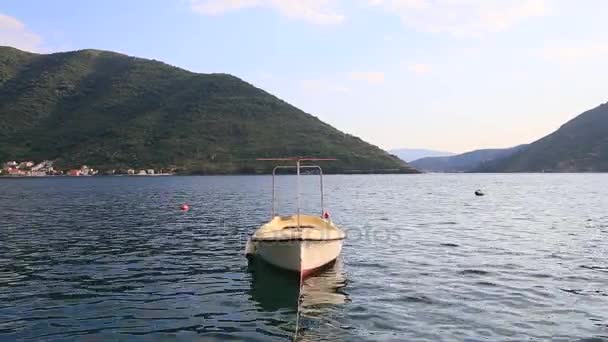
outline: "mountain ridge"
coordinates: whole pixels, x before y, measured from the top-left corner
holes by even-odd
[[[429,149],[402,148],[398,149],[392,149],[387,152],[397,156],[405,162],[409,162],[426,157],[433,157],[452,156],[456,153],[435,150]]]
[[[411,162],[409,164],[422,171],[429,172],[473,172],[479,169],[485,165],[495,160],[500,159],[517,152],[517,151],[526,147],[526,144],[508,148],[486,149],[475,150],[452,156],[440,157],[430,157],[422,158]]]
[[[188,173],[246,173],[267,172],[269,167],[255,161],[256,157],[313,156],[339,158],[337,162],[327,165],[328,172],[382,172],[415,173],[414,169],[394,156],[354,136],[344,133],[267,92],[232,75],[220,73],[207,74],[195,73],[164,63],[102,50],[90,49],[49,54],[35,54],[8,47],[0,47],[0,160],[16,159],[57,160],[57,165],[69,167],[85,164],[99,168],[154,167],[174,166]]]
[[[594,108],[586,111],[563,124],[560,128],[528,145],[528,147],[510,156],[481,167],[478,171],[487,172],[608,172],[608,103],[604,103]]]

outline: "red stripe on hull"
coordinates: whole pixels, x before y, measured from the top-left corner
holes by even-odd
[[[332,266],[337,261],[335,259],[323,265],[316,268],[309,269],[298,271],[287,269],[281,267],[273,264],[254,254],[248,254],[246,256],[249,262],[260,261],[276,270],[287,272],[297,275],[299,274],[301,280],[316,274],[325,270]]]
[[[303,270],[300,271],[300,276],[302,280],[326,269],[335,263],[335,259],[324,265],[315,268]]]

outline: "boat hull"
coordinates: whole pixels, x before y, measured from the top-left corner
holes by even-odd
[[[258,256],[267,263],[285,270],[296,272],[305,277],[311,274],[336,260],[341,251],[343,239],[338,239],[334,240],[324,240],[320,241],[310,240],[268,241],[250,241],[247,254]]]

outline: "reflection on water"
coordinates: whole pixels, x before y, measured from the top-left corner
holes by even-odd
[[[316,313],[322,313],[324,308],[330,307],[336,305],[344,304],[347,299],[347,295],[343,290],[346,285],[346,276],[343,270],[343,266],[341,260],[337,260],[334,264],[316,275],[305,279],[303,283],[301,302],[302,307],[308,315],[316,316]]]
[[[252,273],[250,295],[252,300],[258,303],[259,310],[274,312],[279,311],[290,312],[294,314],[293,326],[287,328],[291,334],[295,333],[296,315],[300,315],[300,325],[297,335],[297,341],[315,341],[323,337],[324,340],[331,340],[331,330],[340,328],[334,317],[339,316],[340,307],[348,301],[348,296],[344,290],[347,283],[342,261],[338,260],[333,264],[316,274],[305,279],[300,293],[298,275],[295,273],[282,271],[254,257],[250,262],[248,269]],[[337,333],[335,338],[339,338]]]
[[[306,280],[301,298],[298,341],[608,341],[608,174],[525,175],[328,176],[326,197],[334,221],[349,233],[342,252],[343,263]],[[0,341],[293,341],[298,307],[298,280],[284,273],[252,266],[248,272],[242,250],[251,233],[268,219],[269,177],[129,177],[0,179]],[[303,177],[303,189],[316,189],[316,177]],[[295,196],[289,196],[287,206],[280,208],[285,213],[295,210]],[[282,177],[286,189],[295,189],[295,177]],[[490,194],[480,199],[472,191],[482,187]],[[187,201],[192,209],[185,213],[176,209]],[[311,198],[309,210],[317,209],[317,196]]]
[[[292,311],[293,313],[297,312],[299,289],[299,280],[297,274],[289,272],[282,271],[264,262],[258,258],[253,258],[249,261],[248,270],[252,275],[250,293],[251,299],[258,303],[258,308],[263,311],[273,312],[283,310]]]
[[[347,284],[347,278],[343,268],[342,262],[339,258],[333,265],[317,275],[308,278],[304,280],[300,301],[300,330],[298,333],[298,341],[343,341],[345,336],[344,325],[338,321],[343,317],[344,304],[349,301],[348,295],[345,291]]]

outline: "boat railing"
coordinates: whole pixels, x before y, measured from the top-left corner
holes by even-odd
[[[322,218],[325,212],[324,203],[324,195],[323,172],[322,168],[317,165],[302,165],[302,161],[332,161],[337,160],[332,158],[260,158],[259,161],[296,161],[296,166],[285,165],[275,166],[272,172],[272,200],[271,219],[276,216],[276,178],[277,170],[284,169],[296,169],[297,181],[296,198],[297,196],[297,224],[300,228],[301,200],[301,182],[300,184],[301,169],[317,169],[319,172],[319,177],[321,213]]]

